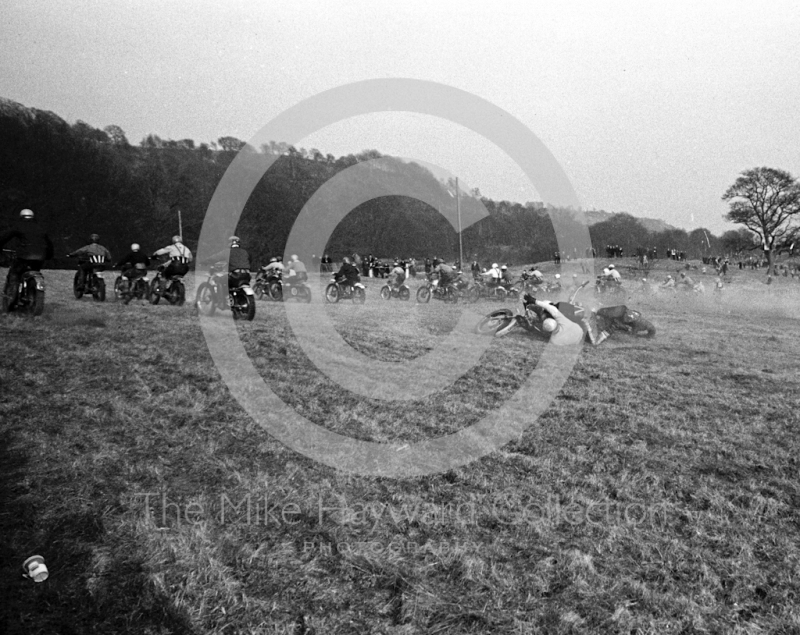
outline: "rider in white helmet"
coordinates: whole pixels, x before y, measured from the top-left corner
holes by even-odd
[[[122,277],[126,279],[132,279],[134,272],[137,277],[143,275],[150,263],[150,258],[141,252],[139,243],[133,243],[130,247],[130,252],[121,260],[115,266],[115,268],[120,268]]]

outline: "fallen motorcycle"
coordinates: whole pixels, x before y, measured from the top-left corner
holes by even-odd
[[[533,296],[527,295],[523,299],[523,309],[515,313],[509,309],[502,309],[494,311],[485,316],[475,327],[475,332],[479,334],[494,334],[510,325],[512,321],[517,323],[512,328],[519,327],[545,340],[549,340],[549,334],[543,328],[543,323],[547,316],[546,311],[535,305]],[[623,332],[634,336],[650,338],[655,336],[656,328],[651,322],[642,317],[640,312],[630,309],[625,304],[597,309],[595,315],[598,331],[615,332]],[[568,302],[560,302],[553,304],[565,317],[583,327],[583,320],[587,315],[584,307]]]

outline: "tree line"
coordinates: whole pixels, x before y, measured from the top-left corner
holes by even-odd
[[[274,161],[245,203],[237,231],[258,263],[282,252],[293,223],[310,196],[327,181],[350,166],[381,158],[380,168],[359,175],[378,196],[352,210],[337,227],[328,242],[327,251],[335,259],[350,253],[371,254],[381,258],[438,256],[453,261],[458,255],[458,231],[438,212],[454,209],[453,184],[440,181],[424,167],[385,156],[375,149],[339,157],[274,141],[255,149],[230,135],[209,143],[163,139],[152,133],[133,146],[119,125],[98,129],[82,121],[70,124],[57,115],[0,98],[0,225],[9,225],[23,206],[33,209],[55,240],[57,258],[84,244],[90,233],[98,233],[115,256],[125,253],[132,241],[148,249],[164,246],[178,230],[178,211],[181,217],[184,241],[195,250],[206,211],[215,189],[238,152],[242,152],[248,169],[263,169],[267,161]],[[463,230],[464,259],[499,260],[522,263],[549,260],[559,248],[571,256],[578,247],[557,242],[551,219],[541,205],[491,200],[475,190],[460,197],[463,218],[475,218],[482,206],[489,215]],[[719,239],[703,228],[688,232],[677,228],[653,234],[631,215],[617,214],[590,227],[590,237],[599,257],[608,243],[618,245],[633,256],[638,248],[656,248],[660,254],[673,247],[694,258],[751,248],[753,239],[743,240],[740,232],[728,232]],[[581,221],[573,210],[552,210],[567,228]],[[391,194],[411,187],[429,202]],[[344,187],[357,188],[366,185],[350,178]]]

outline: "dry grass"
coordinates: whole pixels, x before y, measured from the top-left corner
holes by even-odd
[[[658,325],[655,341],[616,340],[585,351],[555,401],[521,438],[471,465],[434,476],[401,480],[349,476],[313,462],[280,444],[247,417],[220,380],[189,308],[76,301],[69,296],[69,272],[47,271],[46,314],[36,321],[2,316],[2,447],[2,552],[0,632],[301,633],[312,627],[320,633],[767,633],[800,631],[797,457],[799,284],[780,279],[768,289],[754,272],[739,273],[721,296],[632,295],[628,301]],[[368,440],[416,440],[462,429],[498,407],[534,368],[543,346],[519,334],[493,342],[478,365],[433,399],[388,403],[349,394],[310,364],[291,333],[282,305],[260,302],[255,323],[239,326],[247,352],[274,391],[306,417],[333,430]],[[389,361],[412,360],[430,350],[455,324],[459,308],[378,300],[380,281],[370,280],[367,305],[328,307],[339,333],[360,352]],[[20,563],[34,552],[45,556],[52,577],[40,586],[21,578]],[[143,494],[150,492],[150,513],[146,514]]]

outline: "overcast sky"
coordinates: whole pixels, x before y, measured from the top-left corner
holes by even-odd
[[[743,169],[764,165],[800,173],[800,2],[653,2],[507,3],[410,1],[387,3],[377,1],[171,2],[5,1],[0,22],[0,96],[98,127],[119,124],[135,144],[150,132],[165,138],[211,141],[228,134],[247,140],[276,115],[302,100],[333,87],[370,78],[416,78],[444,83],[485,98],[520,120],[547,145],[570,178],[584,207],[657,218],[687,229],[704,226],[718,233],[733,227],[721,219],[727,208],[719,197]],[[539,197],[517,167],[491,143],[454,124],[425,115],[388,113],[349,118],[299,143],[337,156],[370,148],[439,165],[492,198],[525,202]]]

